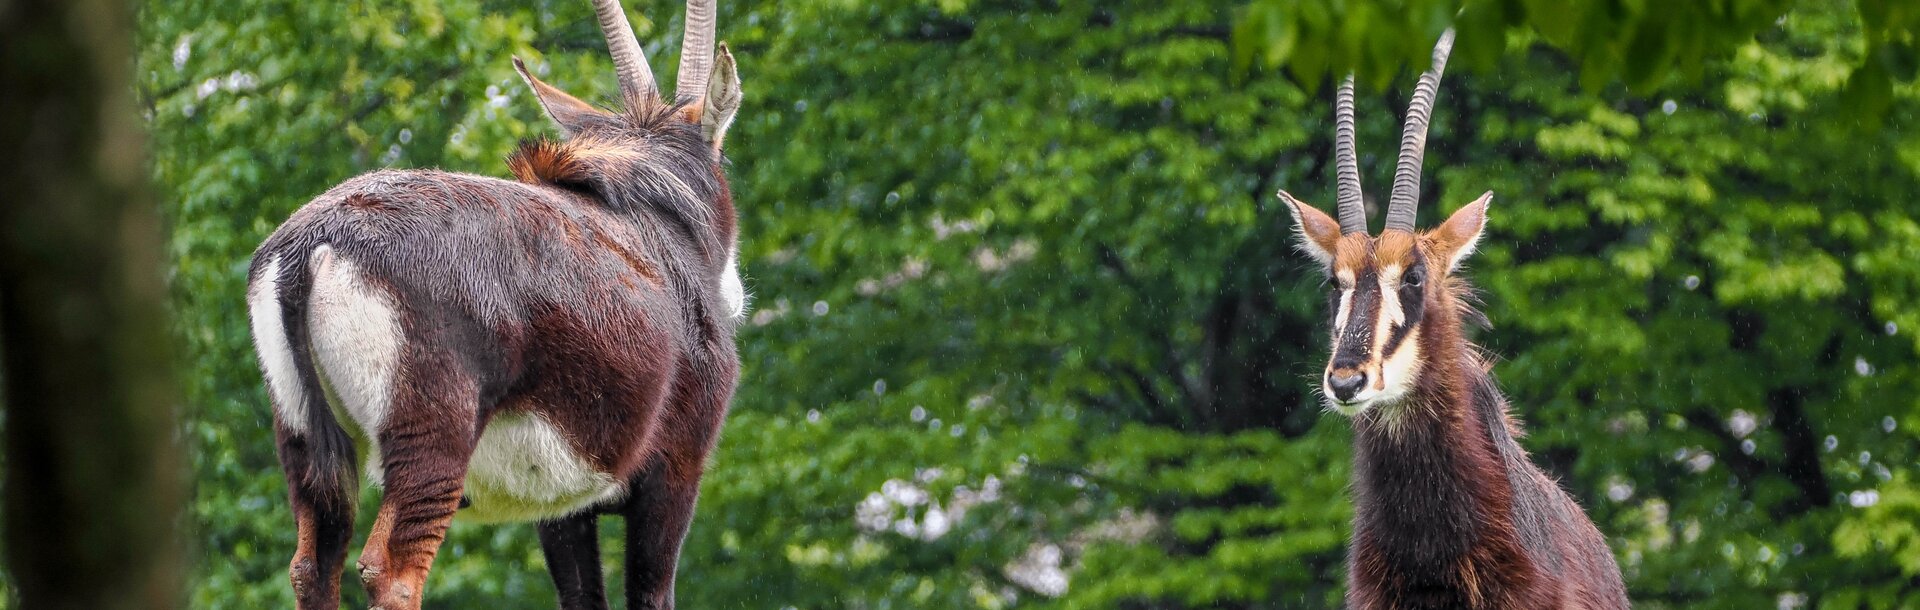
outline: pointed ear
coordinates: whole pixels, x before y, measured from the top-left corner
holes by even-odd
[[[725,41],[718,43],[716,59],[700,115],[700,123],[703,134],[711,144],[716,154],[720,151],[725,134],[735,117],[742,101],[741,85],[735,61]]]
[[[534,77],[519,58],[513,57],[512,62],[516,70],[529,87],[550,118],[568,135],[575,133],[589,120],[605,113],[561,90],[545,83]]]
[[[1473,253],[1483,232],[1486,221],[1486,210],[1494,193],[1489,191],[1473,202],[1455,212],[1439,227],[1428,233],[1435,254],[1448,262],[1447,273],[1455,271],[1466,258]]]
[[[1331,217],[1318,209],[1296,199],[1283,190],[1276,194],[1286,205],[1293,218],[1300,233],[1298,247],[1326,268],[1330,269],[1333,259],[1336,245],[1341,235],[1338,223]]]

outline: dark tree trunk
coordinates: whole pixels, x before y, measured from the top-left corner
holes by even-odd
[[[180,605],[177,523],[184,479],[172,441],[177,401],[171,380],[169,339],[164,324],[163,250],[156,211],[144,192],[143,136],[131,100],[132,40],[128,6],[118,0],[0,0],[0,140],[0,331],[0,405],[4,405],[4,535],[7,562],[21,607],[40,609],[151,609]]]

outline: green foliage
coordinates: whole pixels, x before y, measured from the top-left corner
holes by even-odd
[[[1355,72],[1364,81],[1381,87],[1403,72],[1425,70],[1432,43],[1446,27],[1457,27],[1456,64],[1470,69],[1491,70],[1500,65],[1511,35],[1529,44],[1539,42],[1564,53],[1577,68],[1582,86],[1592,90],[1619,81],[1641,96],[1660,93],[1675,80],[1696,84],[1717,60],[1725,59],[1760,35],[1770,35],[1795,3],[1791,0],[1736,0],[1705,2],[1649,2],[1642,0],[1387,0],[1356,2],[1341,0],[1252,0],[1234,22],[1235,65],[1243,70],[1257,61],[1262,67],[1283,67],[1300,82],[1317,83],[1329,76]],[[1844,97],[1850,110],[1880,118],[1894,101],[1893,85],[1913,82],[1920,73],[1920,8],[1904,0],[1823,0],[1803,3],[1827,13],[1858,12],[1866,53],[1850,59],[1840,74],[1849,84]]]
[[[728,143],[743,229],[742,262],[756,305],[740,335],[746,371],[682,562],[681,605],[694,608],[1337,607],[1345,578],[1347,423],[1321,414],[1309,387],[1324,358],[1324,288],[1270,194],[1277,187],[1331,201],[1329,97],[1265,72],[1234,79],[1235,36],[1268,27],[1279,4],[878,2],[725,2],[720,30],[739,56],[748,99]],[[1810,2],[1735,2],[1738,28],[1704,12],[1661,31],[1706,30],[1635,56],[1636,34],[1568,39],[1536,12],[1502,13],[1500,27],[1537,27],[1508,36],[1461,34],[1461,55],[1480,70],[1453,73],[1442,91],[1428,157],[1428,221],[1492,188],[1492,230],[1467,273],[1484,289],[1498,374],[1532,433],[1522,442],[1578,496],[1613,542],[1640,608],[1897,607],[1919,604],[1913,521],[1920,397],[1920,227],[1909,194],[1920,188],[1915,88],[1889,80],[1884,129],[1858,129],[1848,88],[1902,15],[1863,20],[1847,3]],[[195,443],[195,607],[290,606],[284,568],[294,545],[263,392],[251,358],[242,295],[248,253],[289,212],[333,183],[378,166],[437,167],[497,175],[514,140],[551,132],[509,68],[508,55],[526,57],[548,80],[593,100],[611,97],[612,75],[585,1],[507,0],[318,3],[209,0],[146,6],[139,74],[154,137],[156,171],[173,225],[174,300],[193,364],[185,436]],[[1331,24],[1264,58],[1307,76],[1357,64],[1382,86],[1452,18],[1451,3],[1299,3],[1298,22]],[[547,606],[553,597],[529,526],[456,526],[431,580],[431,605]],[[1359,101],[1367,183],[1386,185],[1406,82]],[[644,2],[630,11],[663,81],[670,81],[680,13],[675,3]],[[1672,67],[1696,73],[1649,99],[1619,86],[1580,86],[1577,79],[1658,78]]]

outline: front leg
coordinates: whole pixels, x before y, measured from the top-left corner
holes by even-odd
[[[675,607],[674,589],[677,564],[695,509],[708,454],[713,450],[731,398],[737,366],[730,358],[716,367],[684,367],[691,370],[707,370],[714,374],[703,380],[685,376],[677,382],[668,407],[679,425],[669,428],[675,432],[670,441],[662,444],[650,467],[630,483],[628,500],[620,509],[626,520],[627,565],[626,584],[629,610],[670,610]]]
[[[545,559],[559,596],[559,607],[563,610],[608,610],[608,606],[601,572],[602,566],[598,541],[597,511],[588,509],[575,514],[538,523],[537,528]]]
[[[674,606],[674,584],[679,554],[697,503],[699,474],[697,470],[691,476],[672,472],[672,468],[662,467],[634,481],[629,498],[622,510],[626,520],[627,572],[625,578],[629,608],[633,610],[671,610]]]

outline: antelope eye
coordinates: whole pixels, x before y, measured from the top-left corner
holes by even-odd
[[[1403,284],[1408,287],[1419,287],[1423,285],[1425,278],[1424,268],[1416,267],[1408,272],[1403,280]]]

